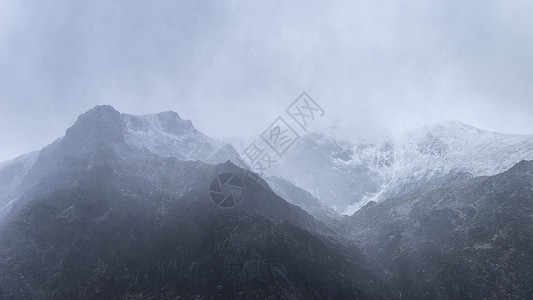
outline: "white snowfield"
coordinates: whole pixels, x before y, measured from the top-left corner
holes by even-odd
[[[421,187],[436,186],[466,179],[470,177],[494,175],[505,171],[521,160],[533,160],[533,135],[513,135],[496,133],[483,130],[457,122],[443,122],[406,133],[396,137],[375,137],[371,140],[347,134],[340,130],[330,130],[306,135],[290,149],[288,154],[274,166],[271,173],[284,178],[307,190],[327,205],[344,214],[352,214],[370,201],[380,201]]]

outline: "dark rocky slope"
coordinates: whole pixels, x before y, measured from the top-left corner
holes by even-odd
[[[533,299],[533,162],[522,161],[509,170],[496,176],[475,178],[462,183],[441,188],[417,191],[379,203],[370,203],[343,223],[343,232],[365,249],[366,253],[382,263],[389,273],[399,281],[406,299]]]

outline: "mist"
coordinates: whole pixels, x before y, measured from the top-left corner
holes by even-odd
[[[110,104],[123,113],[142,114],[171,110],[192,121],[199,130],[214,137],[259,135],[303,91],[309,93],[327,112],[321,126],[340,124],[366,130],[376,127],[400,131],[443,120],[457,120],[480,128],[506,133],[533,133],[533,84],[533,41],[531,37],[533,5],[532,1],[431,1],[344,1],[333,3],[322,1],[272,1],[267,3],[200,1],[189,2],[161,1],[156,5],[143,1],[93,1],[84,3],[68,1],[0,1],[0,162],[42,147],[63,135],[79,114],[98,104]]]

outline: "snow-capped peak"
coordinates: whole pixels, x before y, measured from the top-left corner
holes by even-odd
[[[64,184],[70,179],[61,177],[65,172],[62,168],[81,168],[92,169],[95,162],[106,163],[106,159],[111,159],[117,154],[128,159],[134,159],[144,151],[148,151],[156,155],[164,157],[172,157],[182,160],[199,160],[213,164],[225,162],[229,160],[236,162],[238,155],[232,146],[210,138],[195,129],[190,120],[183,120],[176,112],[167,112],[138,116],[126,114],[122,114],[109,105],[99,105],[79,116],[74,125],[67,129],[65,136],[57,140],[40,151],[28,154],[11,161],[0,164],[0,216],[9,211],[15,200],[33,186],[53,174],[57,175],[55,180]]]
[[[79,116],[74,125],[67,130],[63,143],[68,147],[81,148],[96,142],[104,142],[114,144],[124,144],[149,151],[157,155],[167,157],[174,157],[181,160],[200,160],[210,163],[220,163],[229,160],[235,161],[238,156],[232,146],[206,136],[195,128],[190,120],[183,120],[177,112],[168,111],[154,114],[140,115],[122,114],[109,105],[99,105]]]
[[[369,201],[380,201],[393,196],[399,195],[417,188],[447,184],[475,176],[493,175],[505,171],[521,160],[533,160],[533,135],[517,135],[501,134],[483,130],[455,121],[450,121],[430,125],[394,136],[385,134],[371,138],[357,134],[357,130],[347,130],[329,129],[323,132],[312,133],[305,136],[289,150],[288,154],[274,166],[271,174],[285,178],[310,192],[327,205],[347,214],[351,214]],[[348,135],[344,132],[353,132]]]

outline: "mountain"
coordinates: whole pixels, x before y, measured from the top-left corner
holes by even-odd
[[[355,247],[331,238],[334,233],[303,210],[276,195],[263,179],[253,180],[248,173],[228,161],[214,165],[205,163],[235,156],[231,147],[210,139],[173,113],[139,116],[121,114],[109,106],[98,106],[82,115],[63,137],[36,153],[26,155],[1,165],[0,180],[9,185],[2,197],[4,214],[0,227],[0,299],[95,299],[166,299],[195,298],[199,299],[232,298],[238,299],[291,298],[356,298],[365,299],[398,298],[389,277]],[[242,199],[234,208],[220,208],[211,201],[209,192],[217,176],[226,173],[233,174],[242,181]]]
[[[444,187],[418,190],[379,203],[371,202],[343,222],[344,233],[365,249],[365,253],[382,264],[391,275],[401,282],[403,296],[407,299],[533,299],[533,161],[522,161],[503,173],[489,177],[480,177]]]
[[[508,169],[521,160],[533,160],[533,135],[515,135],[501,134],[482,130],[457,122],[444,122],[409,132],[395,137],[384,136],[368,138],[361,134],[347,133],[338,129],[334,129],[307,134],[291,147],[284,157],[274,164],[269,174],[281,177],[308,191],[326,205],[340,212],[350,215],[370,201],[379,202],[388,198],[401,195],[419,188],[440,186],[461,182],[472,177],[495,175]]]
[[[115,144],[121,146],[113,150],[124,151],[124,155],[131,155],[124,148],[133,149],[137,152],[150,153],[164,157],[172,157],[182,160],[199,160],[209,163],[221,163],[229,160],[236,161],[239,156],[232,146],[210,138],[194,128],[191,121],[181,119],[177,113],[169,112],[140,116],[129,115],[120,113],[110,106],[98,106],[79,116],[75,124],[67,130],[66,135],[40,151],[30,153],[0,165],[0,219],[9,211],[18,198],[41,180],[45,180],[49,173],[57,173],[59,167],[63,168],[63,172],[92,167],[92,163],[102,158],[95,155],[92,149],[106,143],[110,145]],[[62,177],[60,185],[72,182],[68,177]]]

